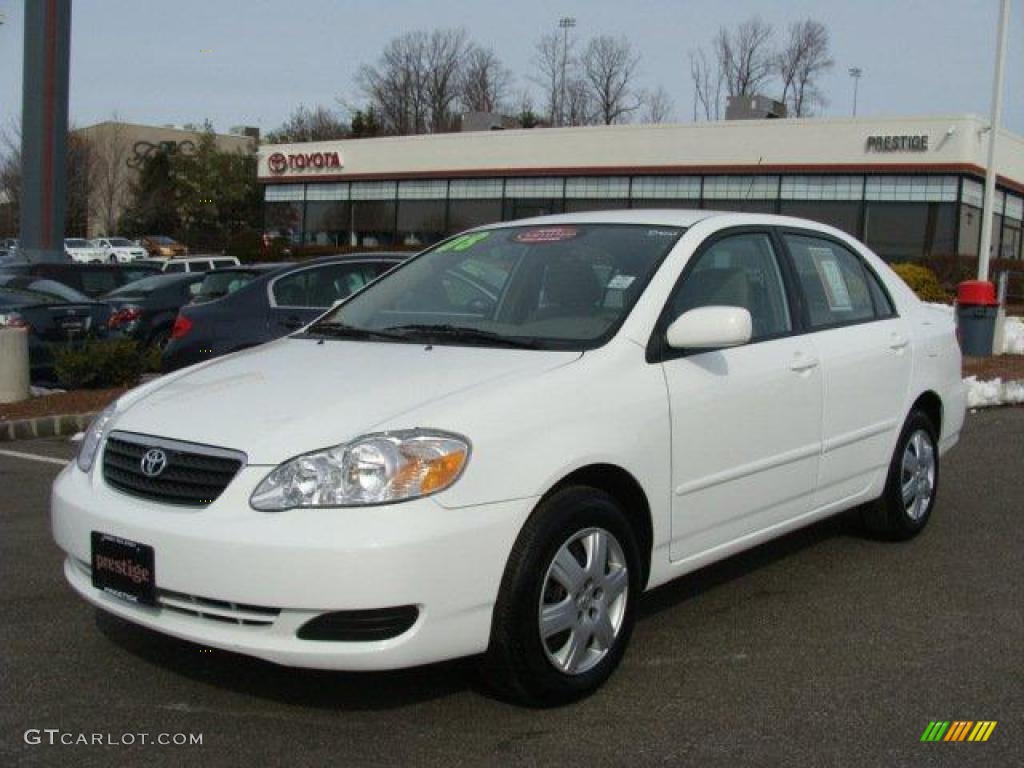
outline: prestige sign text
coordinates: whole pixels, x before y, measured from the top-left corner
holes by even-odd
[[[873,135],[866,138],[866,151],[871,152],[923,152],[929,149],[929,135]]]

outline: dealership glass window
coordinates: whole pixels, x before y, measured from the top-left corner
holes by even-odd
[[[538,178],[510,178],[505,181],[505,197],[520,199],[563,199],[565,190],[565,180],[560,177],[542,177]]]
[[[736,199],[732,200],[724,199],[705,199],[703,207],[711,210],[730,211],[752,213],[766,213],[773,214],[776,210],[776,201],[772,200],[746,199]]]
[[[755,176],[747,175],[723,176],[708,176],[704,177],[703,196],[705,200],[765,200],[777,198],[779,181],[777,176]],[[717,205],[705,204],[705,208],[717,208]]]
[[[629,198],[613,199],[598,198],[596,199],[584,199],[566,199],[565,204],[565,213],[577,212],[624,209],[630,206]]]
[[[977,256],[980,244],[981,218],[981,209],[972,205],[963,204],[960,208],[959,217],[959,240],[957,246],[957,253],[966,256]]]
[[[264,231],[273,237],[283,237],[295,243],[300,242],[303,228],[303,202],[266,202],[264,206]]]
[[[575,199],[628,199],[630,182],[628,177],[573,177],[565,179],[565,197]]]
[[[453,200],[458,199],[472,200],[499,199],[503,198],[504,179],[498,178],[487,178],[485,179],[452,179],[449,183],[448,197]]]
[[[874,201],[956,202],[957,198],[958,176],[902,176],[881,175],[866,177],[864,195],[866,200]]]
[[[1022,222],[1005,218],[1004,220],[1000,245],[999,257],[1006,259],[1022,259]]]
[[[416,200],[399,200],[398,207],[397,242],[409,246],[423,246],[436,243],[446,235],[446,203],[444,199],[438,200],[414,199]]]
[[[352,241],[354,245],[370,247],[383,246],[390,246],[395,244],[395,225],[396,205],[394,201],[352,201],[351,206],[351,223]]]
[[[392,181],[376,181],[372,182],[352,182],[350,190],[351,201],[373,201],[384,200],[393,201],[396,197],[396,182]]]
[[[981,208],[983,203],[984,191],[981,183],[973,179],[964,178],[962,182],[962,201],[966,204],[977,208]]]
[[[781,197],[786,200],[827,201],[861,201],[864,191],[864,179],[860,176],[834,176],[797,175],[795,176],[784,176],[781,181]]]
[[[400,181],[398,187],[398,200],[444,200],[448,193],[448,181],[443,180],[422,180]]]
[[[641,199],[635,198],[631,200],[631,207],[634,209],[697,209],[701,207],[701,202],[699,198],[693,199],[679,199],[647,198]]]
[[[866,202],[865,207],[865,242],[882,258],[891,262],[916,260],[931,254],[941,255],[954,253],[955,206],[951,204],[892,202]]]
[[[637,176],[632,179],[631,194],[634,200],[641,200],[646,201],[656,199],[661,200],[674,201],[694,200],[695,204],[689,206],[679,205],[677,207],[699,207],[698,203],[701,195],[701,178],[697,176]],[[656,206],[638,205],[634,202],[634,207],[658,207]]]
[[[277,185],[267,185],[264,190],[264,198],[266,202],[300,202],[304,200],[304,185],[300,184],[279,184]]]
[[[553,214],[563,212],[563,198],[520,198],[506,199],[503,214],[503,220],[514,220],[529,217]]]
[[[308,201],[349,201],[349,183],[324,183],[322,184],[310,184],[306,185],[306,194],[305,199]]]
[[[350,206],[349,202],[311,200],[306,203],[304,233],[304,242],[308,244],[327,245],[348,245],[350,241]]]
[[[857,201],[829,200],[781,200],[779,214],[805,218],[835,227],[853,236],[859,236],[860,232],[861,202]]]
[[[502,221],[502,202],[500,197],[496,199],[482,199],[478,200],[466,199],[453,199],[449,200],[448,221],[448,233],[453,234],[474,227]]]

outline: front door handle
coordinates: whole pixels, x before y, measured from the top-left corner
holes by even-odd
[[[819,365],[819,359],[812,355],[797,354],[792,360],[790,364],[790,369],[795,372],[800,373],[813,369]]]

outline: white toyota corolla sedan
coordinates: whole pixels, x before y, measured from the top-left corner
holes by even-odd
[[[93,421],[76,459],[59,475],[52,492],[52,526],[72,588],[103,610],[169,635],[287,665],[344,670],[392,669],[478,653],[494,682],[523,701],[566,702],[598,688],[624,656],[643,591],[761,542],[856,506],[870,530],[904,540],[922,531],[935,507],[941,456],[957,442],[965,414],[959,351],[952,317],[924,305],[878,257],[839,230],[797,219],[752,214],[637,210],[547,217],[473,230],[418,255],[290,337],[168,375],[128,393]]]

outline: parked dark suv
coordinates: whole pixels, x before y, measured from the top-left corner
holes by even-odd
[[[29,275],[54,281],[68,286],[94,299],[102,296],[122,286],[148,276],[160,273],[159,269],[147,265],[121,264],[41,263],[29,264],[22,262],[0,265],[0,272],[7,274]]]
[[[208,273],[194,302],[180,309],[163,355],[163,369],[168,371],[242,349],[258,345],[298,330],[331,307],[336,302],[346,298],[398,264],[411,254],[374,252],[324,257],[297,264],[228,268]]]

